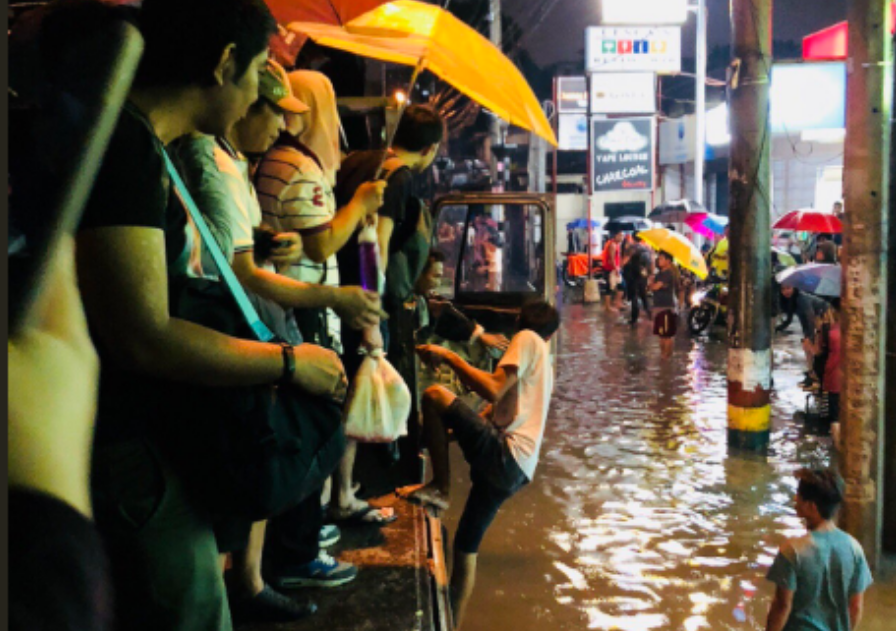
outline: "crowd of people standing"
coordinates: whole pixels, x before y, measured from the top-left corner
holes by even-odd
[[[290,391],[292,416],[309,435],[340,424],[348,387],[363,355],[385,350],[404,382],[415,392],[419,353],[433,366],[446,360],[500,411],[497,416],[449,415],[425,396],[421,425],[415,403],[406,435],[395,448],[417,467],[424,447],[442,464],[448,429],[473,435],[477,452],[466,449],[482,499],[468,505],[454,602],[461,613],[472,586],[478,544],[501,503],[533,477],[551,391],[547,341],[559,325],[557,311],[544,301],[525,306],[513,340],[491,333],[430,295],[443,258],[429,251],[432,227],[427,207],[415,194],[415,179],[429,169],[444,139],[444,122],[433,109],[415,104],[405,108],[389,148],[343,154],[335,90],[326,75],[308,70],[288,71],[269,58],[269,40],[278,27],[263,0],[144,0],[138,8],[87,0],[64,0],[35,11],[12,36],[45,67],[72,53],[63,42],[103,34],[121,20],[138,26],[144,49],[139,69],[101,163],[71,247],[63,247],[50,269],[55,302],[47,304],[32,331],[72,342],[54,359],[24,338],[10,342],[10,357],[19,350],[19,402],[10,402],[11,448],[25,455],[9,467],[18,511],[12,539],[50,565],[19,554],[10,561],[18,579],[11,593],[13,629],[48,629],[128,629],[225,631],[236,621],[282,622],[304,618],[317,610],[314,602],[287,597],[282,591],[310,586],[331,587],[353,581],[359,569],[325,552],[340,537],[339,524],[386,525],[397,518],[393,510],[377,508],[357,496],[356,442],[333,429],[313,455],[301,488],[283,491],[295,499],[270,512],[239,506],[236,492],[228,499],[227,477],[209,481],[208,465],[225,472],[243,463],[215,461],[212,453],[248,454],[251,445],[227,444],[215,421],[257,418],[259,404],[268,419],[271,393]],[[432,345],[417,348],[424,330],[444,339],[491,348],[504,356],[493,376],[468,366]],[[62,453],[59,441],[35,432],[48,413],[74,425],[77,435]],[[68,409],[35,404],[35,391],[80,386]],[[358,231],[369,226],[376,231],[375,279],[366,278]],[[302,453],[303,446],[263,434],[257,452]],[[432,484],[406,491],[407,498],[435,511],[450,499],[426,495]],[[35,586],[49,579],[61,604],[47,611],[36,597]],[[521,462],[512,481],[490,477],[508,456]],[[55,87],[48,81],[39,86],[36,107]],[[333,465],[320,464],[333,446],[342,446]],[[27,207],[27,201],[15,186],[11,206]],[[44,516],[54,518],[54,528],[34,529]],[[11,168],[14,181],[27,181],[30,174]],[[257,489],[273,504],[274,489]]]

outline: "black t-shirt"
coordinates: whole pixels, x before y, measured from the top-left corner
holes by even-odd
[[[92,522],[64,502],[39,492],[15,488],[9,490],[9,628],[15,631],[104,631],[112,628],[113,605],[108,563],[100,538]]]
[[[164,146],[144,116],[131,105],[126,104],[112,137],[85,208],[79,230],[106,227],[140,227],[157,228],[165,231],[166,257],[170,267],[180,258],[186,246],[186,213],[173,194],[163,158]]]
[[[166,258],[170,272],[177,272],[175,266],[183,257],[187,242],[187,224],[185,211],[173,194],[163,157],[164,146],[144,116],[129,104],[123,111],[104,158],[85,208],[79,232],[112,227],[143,227],[164,230],[165,236]],[[143,434],[147,422],[153,419],[153,404],[157,397],[145,376],[132,373],[126,366],[116,365],[99,337],[93,335],[102,364],[97,419],[97,441],[104,442],[126,439]]]
[[[407,167],[397,169],[390,174],[384,196],[384,202],[378,213],[381,217],[389,217],[394,223],[393,233],[390,242],[390,252],[396,252],[417,228],[417,218],[408,216],[409,203],[414,193],[414,176]],[[372,181],[383,158],[383,151],[357,151],[349,155],[342,164],[338,173],[335,191],[337,207],[341,208],[351,200],[358,187],[365,182]],[[356,232],[337,254],[340,276],[340,284],[344,286],[356,286],[361,284],[359,250]]]

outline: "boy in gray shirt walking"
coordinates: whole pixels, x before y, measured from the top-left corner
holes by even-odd
[[[862,613],[864,592],[873,581],[860,544],[850,535],[837,528],[832,520],[844,496],[844,482],[838,474],[829,470],[814,470],[802,469],[796,473],[799,483],[795,500],[797,515],[806,521],[808,532],[805,536],[785,541],[766,576],[777,588],[769,612],[766,631],[850,631],[858,626]]]

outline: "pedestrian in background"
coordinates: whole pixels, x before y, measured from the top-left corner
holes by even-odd
[[[617,231],[612,234],[602,252],[603,270],[607,278],[608,288],[607,293],[604,297],[604,303],[605,311],[617,313],[622,305],[622,293],[620,287],[622,279],[621,272],[621,248],[623,240],[623,232]]]
[[[845,486],[841,477],[833,471],[801,469],[795,474],[799,482],[795,499],[796,515],[805,521],[808,531],[804,536],[786,541],[781,547],[766,577],[777,586],[768,616],[766,631],[787,631],[818,630],[845,631],[857,628],[863,613],[863,594],[873,581],[861,545],[850,535],[837,528],[833,520],[843,499]]]
[[[639,304],[643,305],[646,317],[650,318],[650,309],[647,297],[647,290],[648,278],[653,270],[652,251],[644,245],[640,237],[635,235],[633,244],[629,246],[627,263],[623,266],[623,272],[628,298],[631,303],[631,312],[630,323],[633,327],[638,321],[640,311]]]
[[[656,259],[659,270],[649,287],[653,293],[654,307],[654,334],[660,338],[661,353],[663,358],[671,358],[674,340],[677,330],[676,297],[678,292],[679,276],[672,257],[668,252],[661,251]]]

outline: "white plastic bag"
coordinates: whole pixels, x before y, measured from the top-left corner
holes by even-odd
[[[390,363],[384,357],[381,348],[373,351],[364,358],[354,379],[346,408],[345,432],[348,437],[363,442],[392,442],[398,438],[407,434],[407,423],[411,408],[411,394],[403,379]]]

